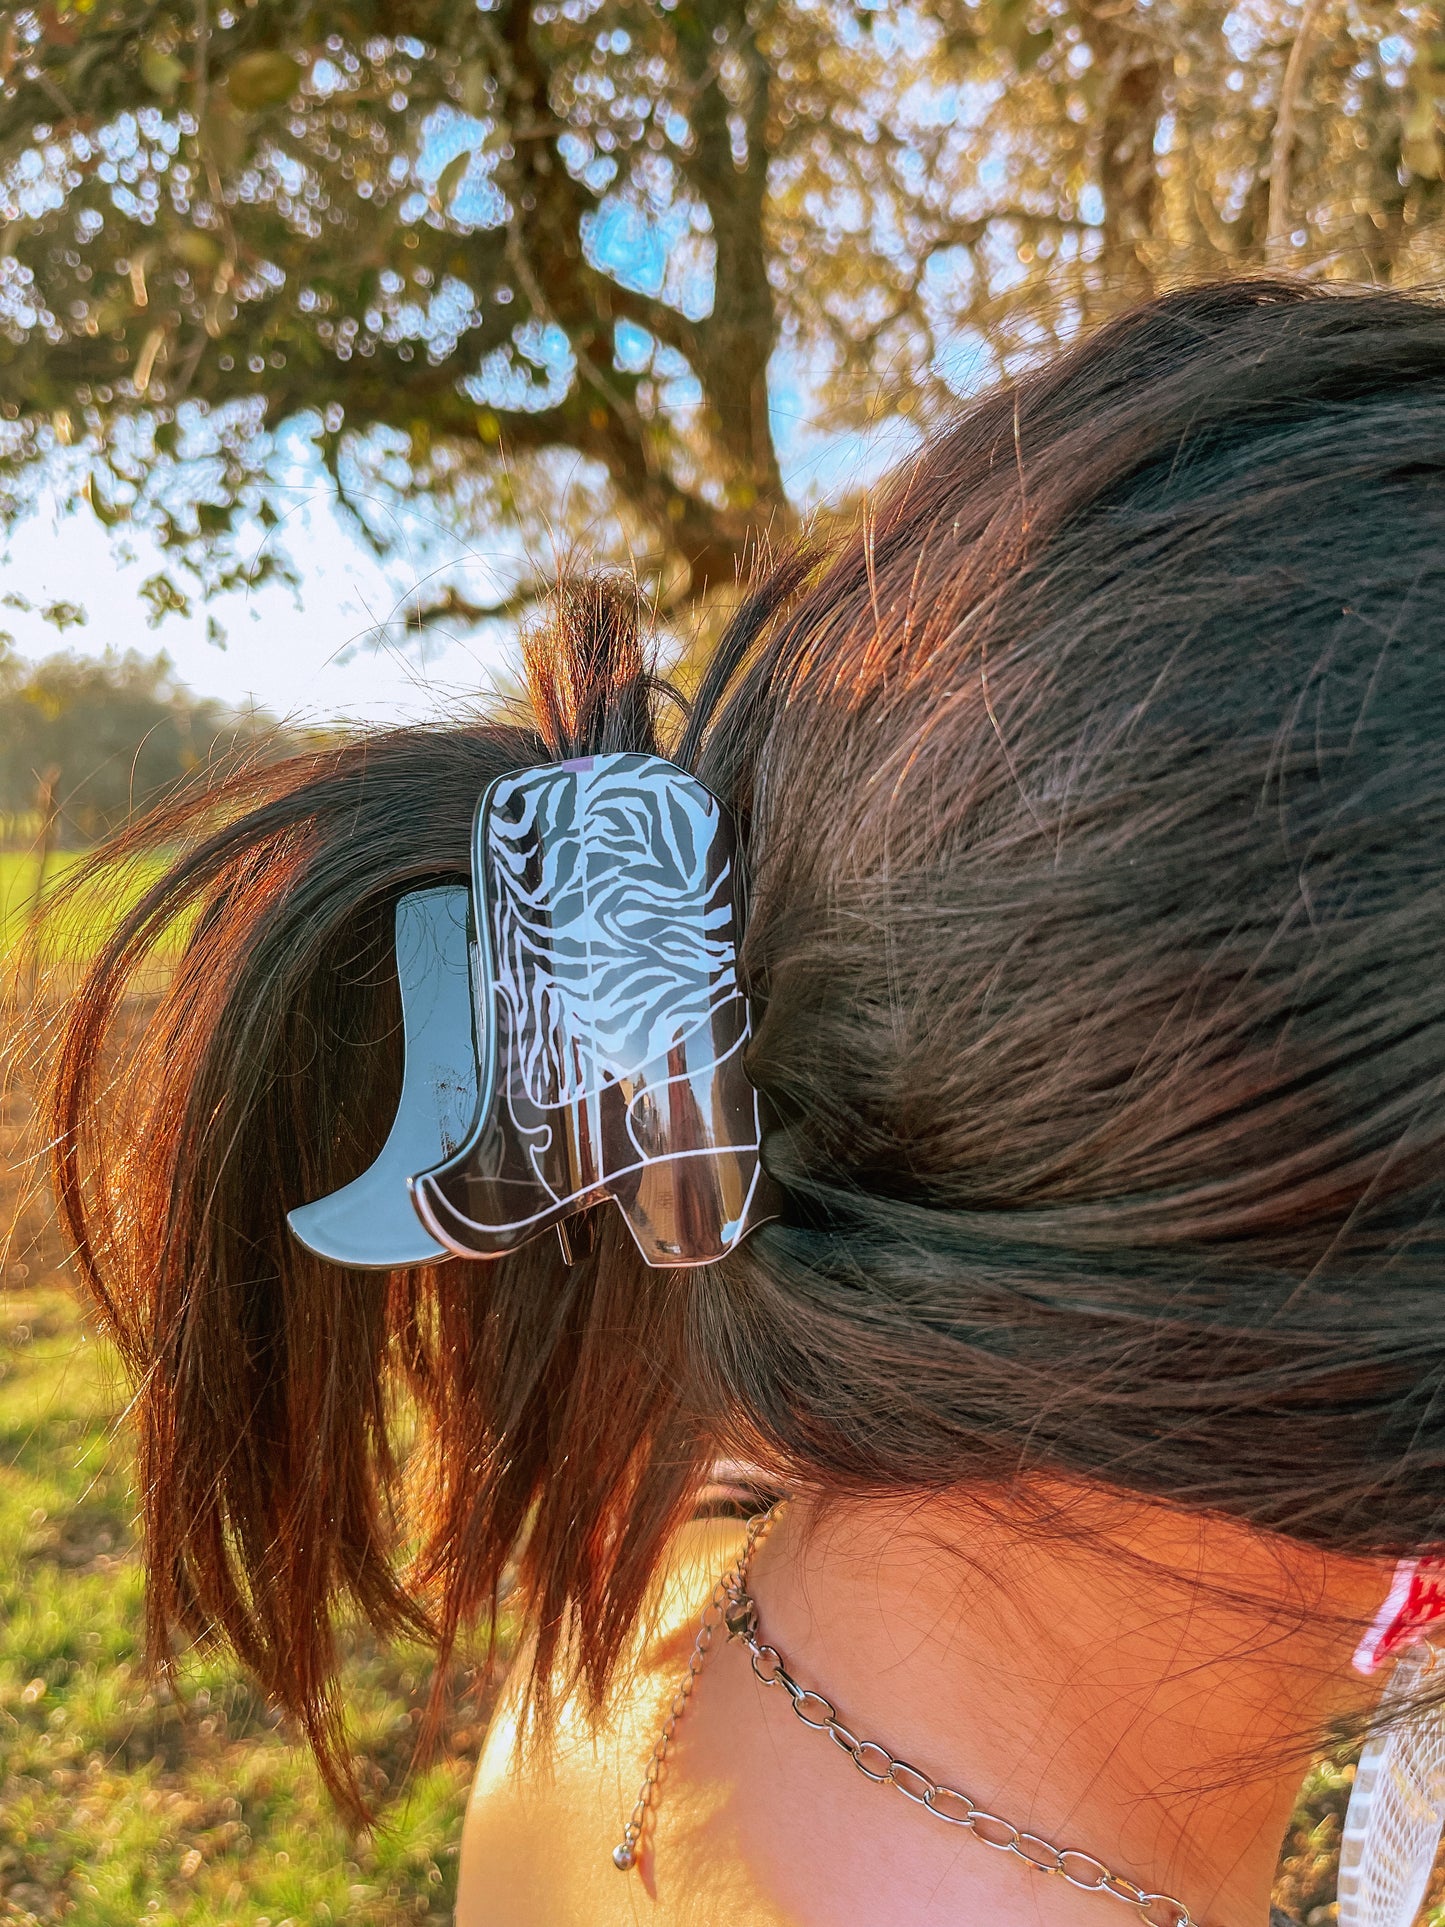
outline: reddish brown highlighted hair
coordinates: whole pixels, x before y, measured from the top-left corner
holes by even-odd
[[[1445,1540],[1445,311],[1430,302],[1247,283],[1168,297],[967,412],[903,472],[834,554],[768,577],[720,643],[687,722],[663,743],[735,808],[753,871],[746,969],[761,1019],[749,1067],[780,1120],[764,1149],[787,1209],[727,1262],[690,1275],[646,1271],[606,1211],[591,1250],[569,1267],[550,1238],[503,1260],[376,1277],[317,1263],[288,1236],[284,1212],[355,1175],[385,1135],[400,1078],[390,914],[400,891],[463,873],[476,796],[502,770],[571,752],[658,747],[659,714],[628,597],[604,584],[574,593],[531,658],[538,723],[391,731],[257,773],[161,812],[126,840],[184,851],[98,960],[71,1011],[53,1093],[59,1193],[88,1282],[136,1377],[154,1644],[177,1622],[222,1634],[309,1732],[339,1790],[349,1782],[333,1688],[333,1609],[348,1596],[377,1627],[428,1626],[444,1641],[487,1606],[516,1557],[544,1694],[563,1639],[600,1695],[669,1535],[719,1447],[742,1449],[817,1490],[917,1491],[1044,1470],[1224,1513],[1344,1552],[1395,1554]],[[183,958],[118,1086],[100,1066],[135,968],[183,912],[196,916]],[[428,1426],[427,1512],[397,1525],[391,1387],[405,1384]]]

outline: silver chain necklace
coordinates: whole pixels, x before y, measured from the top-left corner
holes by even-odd
[[[1014,1855],[1039,1873],[1058,1876],[1079,1891],[1105,1893],[1130,1907],[1148,1927],[1204,1927],[1182,1902],[1168,1895],[1146,1890],[1083,1849],[1061,1848],[976,1805],[965,1793],[934,1780],[875,1741],[861,1740],[844,1725],[829,1698],[797,1681],[777,1649],[761,1640],[757,1604],[747,1589],[747,1575],[754,1552],[781,1510],[781,1503],[751,1521],[739,1557],[718,1580],[701,1621],[685,1673],[674,1692],[665,1721],[648,1761],[639,1795],[611,1859],[624,1872],[636,1865],[639,1844],[667,1754],[719,1625],[747,1648],[754,1674],[763,1685],[782,1687],[802,1725],[829,1736],[869,1781],[890,1787],[943,1823],[970,1831],[982,1844]]]

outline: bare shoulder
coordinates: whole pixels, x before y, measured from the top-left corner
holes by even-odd
[[[622,1670],[612,1705],[595,1728],[575,1704],[562,1705],[547,1757],[518,1748],[519,1666],[503,1695],[482,1752],[463,1830],[456,1927],[623,1927],[644,1919],[684,1927],[674,1908],[659,1910],[636,1875],[620,1877],[610,1858],[636,1798],[640,1780],[677,1677],[684,1669],[697,1626],[719,1574],[741,1546],[745,1528],[732,1519],[694,1521],[679,1534],[645,1619],[633,1658]]]

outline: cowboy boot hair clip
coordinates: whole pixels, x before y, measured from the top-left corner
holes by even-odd
[[[471,890],[459,884],[406,893],[397,903],[395,937],[403,1019],[404,1076],[397,1112],[383,1149],[366,1172],[340,1189],[287,1215],[293,1234],[313,1253],[342,1265],[391,1269],[458,1257],[494,1258],[555,1227],[570,1258],[566,1220],[609,1198],[620,1211],[645,1262],[662,1268],[715,1262],[779,1210],[777,1193],[760,1166],[761,1105],[741,1062],[752,1028],[737,969],[745,901],[740,856],[728,812],[694,776],[657,756],[630,753],[586,757],[503,775],[484,792],[474,822]]]

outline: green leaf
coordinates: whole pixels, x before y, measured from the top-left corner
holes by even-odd
[[[97,484],[95,474],[91,473],[86,476],[82,485],[81,494],[98,521],[105,527],[113,529],[122,519],[121,513],[107,500],[103,491]]]
[[[241,166],[247,157],[251,142],[250,124],[246,116],[233,105],[223,91],[213,96],[204,131],[206,148],[215,164],[223,173],[233,171]]]
[[[151,92],[167,100],[173,99],[186,72],[184,64],[172,54],[160,50],[152,44],[146,44],[139,53],[139,65],[142,78]]]
[[[176,234],[171,244],[176,255],[190,268],[202,273],[215,268],[222,258],[223,251],[217,238],[194,228],[184,228]]]
[[[1413,89],[1420,96],[1445,96],[1445,41],[1434,41],[1420,49],[1413,64],[1411,75]]]
[[[490,71],[484,63],[474,60],[463,63],[458,75],[458,83],[461,102],[466,112],[476,118],[485,117],[490,103],[489,89]]]
[[[259,112],[287,101],[299,86],[303,71],[300,63],[291,56],[280,51],[268,50],[244,55],[234,62],[227,73],[225,87],[230,102],[239,111],[248,113]]]
[[[1402,143],[1401,158],[1405,168],[1418,178],[1434,180],[1442,177],[1442,158],[1438,136],[1432,131],[1426,135],[1407,135]]]
[[[66,600],[56,600],[42,607],[39,612],[42,620],[52,625],[62,632],[71,627],[85,626],[89,617],[83,606]]]
[[[165,572],[157,572],[141,583],[138,593],[148,606],[147,623],[150,628],[157,628],[166,616],[173,613],[188,617],[191,612],[190,600]]]
[[[1053,30],[1046,27],[1036,32],[1027,32],[1021,35],[1016,45],[1016,63],[1021,74],[1030,72],[1053,44]]]
[[[433,202],[442,211],[446,210],[470,167],[473,157],[472,150],[464,150],[449,161],[438,176],[433,191]]]

